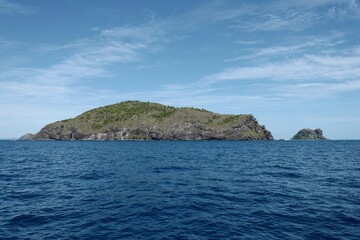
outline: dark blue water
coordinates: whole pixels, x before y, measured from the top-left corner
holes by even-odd
[[[0,239],[229,239],[360,239],[360,141],[317,141],[229,142],[223,141],[201,142],[166,141],[74,142],[24,142],[0,141]]]

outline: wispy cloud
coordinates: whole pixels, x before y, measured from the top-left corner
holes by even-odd
[[[65,50],[67,54],[62,53],[63,59],[57,63],[52,64],[46,67],[15,67],[1,73],[0,76],[2,83],[0,91],[7,91],[7,95],[13,93],[15,97],[23,94],[26,96],[44,96],[48,94],[53,94],[64,95],[73,93],[75,85],[81,86],[80,82],[87,79],[112,76],[112,72],[108,70],[109,66],[135,62],[140,61],[145,54],[150,53],[155,53],[161,50],[163,45],[173,41],[181,40],[183,32],[192,31],[190,26],[199,26],[210,19],[215,17],[214,22],[230,19],[243,13],[246,10],[231,10],[225,8],[221,11],[216,12],[215,6],[203,5],[205,6],[193,11],[173,18],[163,19],[157,19],[153,17],[149,22],[140,25],[115,27],[113,28],[103,28],[97,27],[92,29],[97,33],[92,37],[64,44],[36,46],[32,49],[39,54],[53,53]],[[154,64],[141,64],[138,68],[154,67]],[[7,1],[0,0],[3,5],[15,7],[19,5],[9,5]],[[205,16],[201,14],[207,12]]]
[[[246,29],[259,30],[302,29],[316,22],[320,15],[313,8],[324,7],[330,9],[336,4],[348,5],[345,1],[327,0],[320,1],[278,1],[274,4],[263,5],[241,4],[231,8],[220,1],[215,1],[178,16],[164,19],[158,19],[154,16],[149,22],[139,25],[129,25],[111,28],[93,27],[92,37],[60,45],[46,45],[33,48],[43,53],[64,51],[71,50],[58,62],[45,67],[17,67],[0,73],[0,93],[5,96],[42,98],[56,95],[65,99],[70,96],[76,96],[82,89],[82,82],[90,79],[111,77],[113,72],[109,71],[110,66],[122,66],[128,63],[140,62],[147,53],[157,53],[162,50],[164,45],[174,41],[182,40],[182,36],[193,32],[200,28],[205,28],[209,25],[224,22],[236,22]],[[249,54],[225,60],[232,65],[236,61],[246,59],[265,59],[265,61],[252,62],[249,66],[236,66],[217,73],[205,76],[201,79],[194,79],[195,84],[164,85],[150,91],[127,93],[111,90],[104,92],[91,89],[85,90],[93,95],[102,95],[106,99],[137,99],[152,99],[170,103],[191,102],[195,105],[199,104],[239,100],[253,102],[277,101],[282,98],[298,96],[302,91],[310,91],[317,87],[324,88],[323,97],[342,92],[358,90],[358,82],[360,75],[360,53],[354,48],[348,52],[322,53],[306,53],[310,49],[329,47],[342,43],[342,38],[338,37],[329,38],[318,36],[301,42],[282,44],[259,48],[254,47],[262,41],[238,40],[238,44],[253,48]],[[225,88],[231,87],[231,81],[241,81],[251,84],[265,81],[263,85],[259,84],[257,94],[231,94],[226,92]],[[136,69],[144,69],[164,66],[160,62],[140,63]],[[0,49],[11,46],[10,42],[0,41]],[[267,57],[284,56],[277,61],[267,61]],[[244,22],[244,17],[256,17],[248,22]],[[308,9],[307,14],[297,10],[297,8]],[[0,6],[4,6],[9,2],[0,0]],[[352,5],[357,6],[357,2],[349,1]],[[267,5],[275,8],[263,8]],[[221,88],[216,84],[225,84]]]
[[[289,98],[287,97],[302,99],[316,99],[334,96],[334,95],[347,92],[356,91],[360,90],[360,80],[353,80],[355,81],[337,82],[326,82],[328,83],[321,82],[303,83],[288,85],[273,87],[273,91],[279,96]]]
[[[257,80],[280,81],[289,81],[338,80],[354,79],[360,77],[360,55],[345,56],[307,55],[304,57],[289,61],[280,61],[276,63],[267,63],[258,66],[244,67],[239,67],[228,69],[216,74],[206,76],[203,81],[207,83],[213,83],[222,81],[237,80]]]
[[[300,31],[305,29],[317,22],[319,17],[315,12],[311,11],[305,13],[298,11],[293,10],[286,13],[287,14],[280,13],[276,14],[271,12],[266,12],[262,14],[256,15],[256,19],[252,19],[251,21],[244,20],[242,19],[238,20],[238,27],[245,30],[252,31],[268,31],[281,30]]]
[[[210,1],[210,2],[195,9],[178,17],[177,21],[180,23],[179,27],[183,29],[195,29],[201,26],[232,20],[244,16],[248,16],[250,12],[255,11],[257,7],[251,4],[237,4],[234,6],[230,7],[221,1]]]
[[[16,47],[16,46],[20,44],[18,42],[13,40],[14,41],[2,39],[0,37],[0,51],[3,50],[11,49]]]
[[[294,0],[277,0],[270,4],[276,9],[279,10],[286,10],[294,8],[308,9],[312,9],[318,7],[325,7],[342,4],[346,4],[353,0],[319,0],[315,1],[311,0],[304,0],[300,1]]]
[[[328,16],[331,18],[340,18],[344,19],[353,18],[360,18],[360,6],[358,1],[356,0],[348,0],[343,4],[336,6],[332,6],[332,7],[328,9]]]
[[[147,51],[151,51],[151,47],[145,39],[136,34],[141,32],[140,28],[133,29],[127,28],[127,32],[120,34],[121,30],[117,29],[109,30],[99,35],[96,40],[92,39],[78,41],[68,44],[56,46],[48,46],[37,48],[44,52],[55,51],[59,51],[71,48],[74,52],[60,62],[44,68],[13,68],[0,74],[1,86],[1,90],[6,91],[8,95],[11,92],[16,95],[35,96],[35,95],[42,96],[49,94],[67,94],[73,91],[74,84],[86,79],[98,77],[107,77],[112,74],[106,68],[111,65],[128,63],[140,60],[140,52]]]
[[[331,97],[342,93],[360,91],[360,55],[358,50],[355,48],[348,51],[346,57],[338,52],[337,55],[330,56],[322,55],[308,55],[294,60],[282,61],[275,63],[270,63],[249,67],[239,67],[225,70],[216,74],[206,76],[197,82],[190,84],[177,84],[165,85],[160,91],[156,91],[139,93],[134,96],[150,99],[161,99],[163,102],[177,105],[179,103],[191,103],[195,106],[211,106],[211,104],[237,103],[252,104],[258,106],[270,104],[286,100],[302,101],[306,101]],[[230,89],[234,89],[236,85],[238,90],[246,88],[249,90],[232,95]]]
[[[76,40],[76,41],[64,44],[43,44],[39,46],[34,46],[33,49],[35,52],[40,53],[54,52],[72,49],[73,50],[78,50],[87,46],[94,44],[94,41],[90,39],[79,39],[81,40]]]
[[[357,0],[323,0],[315,1],[307,0],[303,1],[289,0],[291,1],[283,0],[278,0],[265,3],[256,7],[249,13],[248,13],[246,18],[239,18],[235,19],[236,24],[233,27],[244,30],[251,31],[280,31],[285,30],[293,32],[302,31],[313,26],[333,18],[337,19],[337,18],[341,17],[345,19],[354,18],[360,18],[360,8]]]
[[[327,50],[333,49],[333,47],[345,43],[344,34],[336,33],[329,36],[305,36],[307,37],[300,36],[295,39],[286,39],[285,43],[274,45],[268,47],[246,48],[246,51],[252,53],[244,53],[243,55],[223,60],[226,62],[233,62],[241,60],[250,60],[261,61],[268,60],[268,58],[278,58],[284,56],[284,55],[288,58],[298,56],[307,52],[312,52],[317,51],[324,52]]]
[[[338,94],[360,90],[360,52],[358,47],[354,47],[345,51],[333,51],[331,55],[325,55],[321,54],[315,55],[306,55],[288,60],[283,60],[276,62],[259,64],[252,66],[231,68],[215,74],[205,76],[200,82],[209,86],[215,86],[218,84],[232,85],[231,82],[241,82],[242,85],[256,87],[259,96],[271,96],[286,99],[290,98],[295,99],[307,100],[317,98],[327,98]]]
[[[41,85],[28,82],[23,83],[17,82],[12,82],[8,81],[10,82],[0,82],[0,88],[2,91],[2,98],[10,97],[14,98],[18,97],[22,98],[27,97],[34,97],[32,96],[41,97],[56,97],[60,95],[72,93],[71,89],[63,86],[49,85]]]
[[[233,107],[232,103],[237,102],[237,107],[241,106],[245,106],[249,104],[266,105],[272,102],[281,100],[281,98],[273,96],[256,95],[246,94],[241,95],[228,93],[227,90],[231,87],[217,87],[199,83],[192,84],[179,84],[165,85],[157,90],[137,92],[125,93],[119,94],[123,100],[134,99],[159,102],[170,105],[175,106],[207,107],[209,109],[213,109],[221,105],[222,111],[226,111],[226,104],[232,104],[227,107],[232,109]]]
[[[18,3],[7,1],[9,0],[0,0],[0,14],[17,14],[28,15],[35,14],[37,11],[38,10],[34,7]]]

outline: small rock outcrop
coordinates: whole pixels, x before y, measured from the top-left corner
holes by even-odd
[[[325,140],[327,139],[323,136],[323,132],[322,130],[318,128],[314,130],[307,128],[303,128],[305,129],[301,129],[297,134],[293,136],[291,140]]]
[[[134,101],[128,101],[97,108],[86,112],[74,118],[56,122],[48,125],[43,128],[31,138],[34,140],[273,140],[273,136],[264,126],[259,124],[253,115],[249,114],[234,115],[226,114],[218,114],[203,109],[189,108],[180,108],[162,105],[157,103]]]
[[[28,133],[24,135],[19,138],[18,140],[23,141],[29,141],[33,140],[34,134]]]

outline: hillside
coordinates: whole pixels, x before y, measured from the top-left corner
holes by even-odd
[[[34,140],[272,140],[273,138],[270,132],[266,130],[264,126],[259,125],[255,118],[251,115],[238,115],[218,114],[203,109],[187,108],[178,108],[155,103],[135,101],[128,101],[97,108],[86,112],[74,118],[56,122],[48,125],[43,128],[31,138]]]

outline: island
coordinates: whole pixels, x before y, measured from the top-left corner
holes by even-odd
[[[314,130],[307,128],[303,128],[305,129],[302,129],[295,135],[290,139],[293,140],[327,140],[323,135],[323,131],[319,128],[318,128]]]
[[[202,109],[183,107],[177,107],[167,106],[157,103],[134,101],[126,101],[115,104],[97,108],[91,110],[83,113],[77,117],[48,124],[37,133],[33,135],[28,134],[22,139],[27,140],[273,140],[272,134],[264,126],[259,124],[253,115],[249,114],[231,115],[233,114],[220,114]]]

